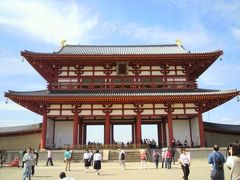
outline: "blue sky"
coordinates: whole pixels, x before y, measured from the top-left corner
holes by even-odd
[[[58,51],[61,40],[66,39],[68,44],[170,44],[175,43],[176,39],[180,39],[183,45],[187,50],[205,52],[220,49],[224,50],[223,61],[217,60],[198,80],[199,88],[220,89],[229,89],[240,88],[240,20],[240,1],[207,1],[203,0],[195,1],[180,0],[182,1],[170,0],[166,1],[162,0],[120,0],[122,1],[96,0],[75,1],[73,0],[59,1],[55,0],[43,1],[40,0],[32,1],[9,0],[0,2],[0,79],[0,89],[1,93],[0,100],[0,127],[38,123],[42,121],[41,117],[33,113],[10,101],[6,105],[4,96],[4,92],[9,90],[24,91],[41,90],[46,88],[46,82],[26,61],[22,62],[20,51],[27,50],[39,52],[49,52]],[[235,97],[234,99],[204,114],[204,121],[216,122],[227,124],[240,124],[240,104]]]

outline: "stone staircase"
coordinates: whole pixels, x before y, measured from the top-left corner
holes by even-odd
[[[124,150],[126,154],[126,162],[135,162],[140,161],[140,157],[139,152],[140,154],[140,149],[133,149],[129,150]],[[118,161],[119,159],[119,151],[117,150],[110,150],[109,152],[109,156],[108,160],[111,161]],[[151,161],[151,156],[149,155],[149,151],[147,151],[148,162],[149,161]]]
[[[72,162],[81,162],[83,158],[83,155],[85,151],[74,151],[72,157]]]

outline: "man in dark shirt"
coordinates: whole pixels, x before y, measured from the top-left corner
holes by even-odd
[[[223,164],[225,163],[225,159],[222,153],[218,152],[219,150],[219,146],[215,144],[213,148],[214,151],[213,152],[209,154],[208,159],[208,163],[212,165],[211,176],[211,180],[224,180],[224,175]]]

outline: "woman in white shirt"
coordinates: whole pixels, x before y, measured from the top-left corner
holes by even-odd
[[[226,165],[230,170],[231,168],[231,171],[230,180],[240,180],[240,143],[238,142],[236,142],[229,145],[228,149],[230,157],[229,155],[227,158]]]
[[[87,149],[83,155],[83,158],[85,170],[86,174],[88,172],[90,164],[90,159],[89,152]]]
[[[186,153],[186,152],[185,148],[181,148],[180,161],[184,176],[183,177],[184,180],[188,180],[188,177],[190,172],[189,168],[190,164],[190,155]]]
[[[96,152],[93,157],[94,165],[94,169],[96,169],[96,175],[100,175],[100,174],[99,170],[101,169],[101,164],[102,156],[99,152],[99,150],[96,150]]]

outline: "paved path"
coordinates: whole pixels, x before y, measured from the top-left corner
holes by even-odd
[[[111,180],[181,180],[183,175],[179,164],[173,165],[172,169],[161,169],[163,168],[155,169],[154,164],[149,162],[147,165],[147,169],[144,170],[140,169],[140,162],[126,163],[127,170],[121,171],[118,162],[103,162],[102,165],[101,176],[96,176],[95,172],[91,167],[89,172],[85,174],[84,170],[83,163],[72,163],[71,166],[72,171],[66,172],[67,176],[73,177],[76,180]],[[40,161],[38,166],[36,167],[36,171],[35,175],[32,180],[59,180],[59,173],[64,170],[64,162],[53,162],[55,163],[53,167],[49,166],[45,168],[45,162]],[[210,165],[207,163],[207,159],[193,159],[190,167],[190,171],[189,180],[209,180],[210,169]],[[20,180],[22,177],[23,168],[16,168],[4,167],[0,169],[0,180]],[[225,167],[225,174],[226,180],[228,180],[230,176],[230,171]]]

